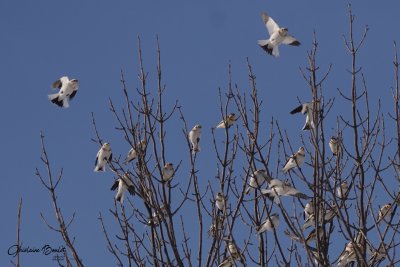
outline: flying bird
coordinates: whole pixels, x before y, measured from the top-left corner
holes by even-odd
[[[261,169],[255,171],[250,178],[249,185],[246,189],[245,192],[246,194],[250,194],[251,190],[259,187],[260,186],[267,180],[267,181],[271,179],[268,175],[266,171],[267,170]]]
[[[200,146],[199,144],[201,136],[201,132],[202,126],[199,124],[198,124],[193,127],[193,128],[189,133],[189,140],[191,144],[193,153],[199,152],[200,150]]]
[[[264,12],[261,15],[270,36],[268,40],[259,40],[258,43],[262,49],[263,49],[269,54],[278,57],[279,55],[279,50],[278,48],[280,44],[283,44],[295,46],[299,46],[300,42],[290,35],[288,33],[288,29],[283,27],[279,27],[277,23],[269,16]]]
[[[229,115],[216,126],[216,128],[230,128],[235,121],[236,121],[236,117],[235,113],[230,113]]]
[[[78,81],[77,79],[73,79],[69,80],[68,76],[63,76],[52,84],[52,87],[56,89],[56,88],[60,89],[58,93],[48,95],[49,100],[53,103],[60,107],[68,108],[69,106],[69,100],[72,100],[75,96],[77,92],[79,86]]]
[[[296,167],[299,167],[304,163],[305,159],[305,151],[304,147],[300,147],[298,151],[294,154],[290,156],[282,170],[285,175],[289,170],[290,170]]]
[[[261,193],[268,196],[268,197],[273,199],[274,203],[279,204],[280,204],[280,197],[283,196],[291,196],[300,198],[305,199],[309,199],[309,197],[303,193],[291,186],[290,184],[281,182],[277,179],[273,179],[269,184],[269,188],[267,189],[263,189],[262,188]]]
[[[339,139],[337,137],[333,136],[332,136],[329,142],[329,146],[331,150],[333,155],[336,156],[339,152],[340,148]]]
[[[126,173],[124,176],[117,179],[116,179],[111,188],[112,191],[114,191],[118,188],[117,192],[115,197],[116,201],[123,203],[123,197],[126,190],[132,195],[136,194],[135,193],[135,189],[133,183],[130,178],[128,174]]]
[[[272,231],[272,230],[277,228],[279,224],[279,214],[275,213],[273,214],[272,214],[263,221],[261,225],[256,228],[257,232],[257,234],[261,234],[266,231]]]
[[[215,204],[218,210],[218,212],[223,212],[225,205],[225,200],[223,194],[220,192],[218,192],[215,200]]]
[[[173,176],[175,171],[172,163],[166,163],[162,170],[162,180],[165,182],[167,182],[171,180]]]
[[[306,121],[302,129],[303,130],[308,130],[313,129],[315,125],[314,126],[313,115],[313,106],[314,102],[309,102],[307,103],[303,103],[297,107],[293,109],[290,113],[291,114],[302,113],[300,114],[306,115]],[[318,100],[317,103],[319,102]]]
[[[112,151],[110,146],[109,143],[104,143],[98,152],[96,158],[95,162],[95,166],[94,171],[96,172],[100,172],[100,171],[104,172],[105,171],[105,167],[107,162],[111,162],[112,156]]]
[[[128,153],[127,155],[124,163],[126,164],[137,158],[138,154],[136,150],[138,148],[142,151],[146,150],[147,142],[146,140],[142,140],[136,145],[136,149],[135,148],[131,148]]]

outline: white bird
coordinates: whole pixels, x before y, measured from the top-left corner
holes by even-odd
[[[135,148],[131,148],[128,153],[127,155],[124,163],[126,164],[137,158],[138,154],[136,150],[138,148],[142,151],[146,150],[147,142],[146,140],[142,140],[136,145],[136,149]]]
[[[250,194],[250,193],[253,188],[257,188],[262,185],[265,181],[271,179],[268,175],[266,171],[267,170],[261,169],[255,171],[250,178],[249,185],[245,191],[246,194]]]
[[[269,54],[278,57],[279,55],[279,50],[278,48],[280,44],[285,44],[295,46],[299,46],[300,42],[290,35],[288,33],[288,29],[279,27],[277,23],[269,16],[264,12],[261,15],[270,36],[268,40],[259,40],[258,43],[261,47],[263,49]]]
[[[216,126],[216,128],[230,128],[235,121],[236,121],[236,117],[235,113],[230,113],[229,115]]]
[[[312,118],[313,118],[313,108],[314,102],[310,102],[306,103],[302,103],[302,104],[291,111],[290,114],[302,113],[303,115],[306,114],[306,121],[302,129],[303,130],[309,130],[315,128],[314,122]],[[318,105],[319,102],[320,101],[316,101]]]
[[[282,170],[284,174],[285,174],[290,170],[296,167],[299,167],[304,163],[305,159],[305,151],[304,147],[300,147],[298,151],[294,154],[289,157],[283,169]]]
[[[337,266],[346,266],[348,263],[356,261],[357,257],[356,256],[355,247],[354,249],[354,244],[350,241],[346,246],[343,252],[340,254]]]
[[[392,214],[391,207],[392,207],[390,203],[388,203],[381,207],[378,214],[378,221],[376,222],[381,223],[382,220],[384,220],[386,223],[388,219],[389,220]]]
[[[387,257],[387,251],[388,249],[385,243],[382,242],[379,247],[378,250],[376,250],[372,248],[373,249],[372,251],[370,246],[368,246],[370,257],[370,258],[368,262],[368,266],[378,266],[378,265],[381,261]]]
[[[233,242],[229,242],[228,245],[228,250],[230,255],[235,259],[239,258],[240,256],[240,254],[236,246]]]
[[[193,128],[189,133],[188,137],[192,147],[193,153],[199,152],[200,150],[200,146],[199,144],[201,136],[201,132],[202,126],[199,124],[198,124],[193,127]]]
[[[313,200],[312,200],[306,204],[304,208],[305,217],[308,218],[314,213],[314,207]]]
[[[135,189],[133,183],[130,178],[128,174],[125,174],[124,176],[117,179],[116,179],[111,188],[112,191],[114,191],[118,188],[117,192],[115,197],[116,201],[123,203],[123,197],[126,190],[132,195],[136,194],[135,193]]]
[[[96,158],[95,162],[95,166],[94,171],[96,172],[105,171],[105,167],[107,162],[111,162],[112,156],[112,151],[110,146],[109,143],[104,143],[98,152]]]
[[[69,80],[68,76],[63,76],[52,84],[52,87],[60,89],[58,93],[48,95],[49,100],[60,107],[68,108],[69,106],[69,100],[72,100],[75,96],[77,92],[79,86],[78,81],[77,79],[73,79]]]
[[[215,204],[219,212],[223,212],[225,205],[225,200],[223,194],[220,192],[218,192],[215,200]]]
[[[277,179],[273,179],[269,185],[269,189],[263,189],[262,188],[261,193],[268,196],[268,197],[272,198],[275,204],[280,204],[280,197],[283,196],[292,196],[304,199],[309,199],[309,197],[293,187],[289,184],[287,183],[283,183]]]
[[[339,186],[338,184],[336,191],[337,189],[337,197],[343,200],[345,200],[347,197],[349,192],[348,189],[348,185],[347,181],[343,181]]]
[[[152,217],[148,222],[149,226],[150,225],[152,224],[157,225],[164,220],[167,214],[167,213],[166,209],[164,205],[161,205],[159,209],[160,210],[154,210],[152,216]]]
[[[329,142],[329,146],[331,150],[333,155],[336,157],[340,150],[340,146],[339,139],[337,137],[333,136],[332,136]]]
[[[303,225],[302,228],[304,230],[312,226],[315,226],[315,215],[314,213],[312,214],[309,216],[308,216]]]
[[[256,228],[257,232],[257,234],[260,234],[266,231],[272,231],[272,230],[277,228],[279,224],[279,214],[275,213],[273,214],[272,214],[263,221],[261,225]]]
[[[165,182],[167,182],[171,180],[174,174],[174,168],[172,163],[166,163],[162,170],[162,180]]]

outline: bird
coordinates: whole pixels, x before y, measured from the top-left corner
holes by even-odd
[[[343,181],[339,186],[338,184],[336,191],[337,189],[337,197],[343,200],[345,200],[347,197],[349,192],[348,189],[348,185],[347,181]]]
[[[313,241],[317,239],[318,236],[319,239],[323,238],[323,231],[324,231],[323,227],[318,227],[317,230],[315,229],[312,230],[305,239],[305,243],[307,244],[308,242]]]
[[[114,191],[118,188],[117,192],[115,197],[116,201],[123,203],[123,197],[126,190],[132,195],[136,194],[135,193],[135,189],[132,181],[127,173],[125,173],[124,176],[117,179],[116,179],[111,188],[112,191]]]
[[[288,29],[283,27],[281,28],[271,17],[267,15],[264,11],[261,15],[270,36],[268,40],[258,40],[258,45],[270,55],[277,57],[279,56],[279,50],[278,48],[280,44],[285,44],[295,46],[299,46],[300,42],[292,36],[288,34]]]
[[[290,170],[296,167],[299,167],[304,163],[305,159],[305,151],[304,147],[300,147],[298,151],[294,154],[289,157],[283,169],[282,170],[284,174],[285,174]]]
[[[199,152],[200,150],[200,146],[199,144],[201,136],[201,131],[202,127],[200,124],[196,124],[193,128],[189,133],[188,138],[189,136],[190,145],[191,143],[193,153]]]
[[[308,130],[313,129],[315,125],[314,126],[313,115],[313,111],[314,101],[310,102],[303,103],[297,107],[293,109],[290,113],[291,114],[301,113],[302,115],[306,114],[306,121],[302,129],[303,130]],[[318,104],[319,102],[317,99],[316,103]]]
[[[304,213],[306,218],[309,218],[314,212],[314,206],[313,202],[315,201],[312,200],[306,204],[304,208]]]
[[[387,221],[386,220],[390,219],[391,215],[391,203],[388,203],[386,204],[380,208],[378,215],[378,224],[381,223],[382,219],[383,220]]]
[[[216,128],[230,128],[235,121],[236,121],[236,117],[235,113],[231,113],[217,125]]]
[[[309,199],[309,197],[303,193],[293,187],[289,184],[288,183],[284,183],[281,181],[277,179],[273,179],[269,184],[269,188],[267,189],[262,189],[261,192],[262,194],[266,195],[270,198],[272,198],[275,204],[280,204],[280,197],[283,196],[292,196],[304,199]]]
[[[235,244],[231,241],[228,244],[228,250],[230,255],[235,259],[239,258],[240,254]]]
[[[165,219],[166,215],[166,210],[165,205],[161,205],[159,209],[160,210],[156,210],[156,208],[153,212],[152,217],[148,222],[149,226],[150,225],[152,224],[156,226],[157,225]]]
[[[387,251],[388,249],[386,244],[382,242],[377,250],[372,248],[369,246],[368,246],[370,257],[369,261],[368,262],[368,266],[378,266],[378,265],[381,261],[387,257]]]
[[[339,139],[337,137],[333,136],[332,136],[329,142],[329,146],[331,150],[333,155],[336,156],[339,152],[340,148]]]
[[[313,213],[309,216],[308,216],[303,225],[302,228],[304,230],[310,227],[315,225],[315,214]]]
[[[52,84],[52,87],[60,89],[58,93],[48,95],[48,99],[53,103],[60,107],[67,108],[69,107],[69,100],[72,100],[75,96],[77,92],[79,86],[78,81],[77,79],[73,79],[69,80],[68,76],[63,76]]]
[[[107,162],[111,162],[112,156],[112,151],[109,143],[104,143],[98,152],[96,158],[95,162],[95,166],[94,171],[96,172],[100,172],[100,171],[104,172],[105,171],[105,167]]]
[[[132,147],[129,151],[126,157],[124,164],[126,164],[137,158],[138,154],[136,150],[137,149],[139,148],[142,151],[144,151],[147,145],[147,141],[146,140],[142,140],[136,145],[136,149]]]
[[[250,178],[249,185],[246,189],[245,192],[245,194],[250,194],[250,193],[253,188],[257,188],[262,185],[265,181],[266,180],[270,179],[270,178],[267,173],[266,170],[262,169],[255,171]]]
[[[340,254],[337,265],[335,266],[346,266],[348,263],[356,261],[357,258],[353,242],[350,241],[346,246],[342,253]]]
[[[162,180],[165,182],[167,182],[171,180],[173,176],[175,171],[174,170],[173,163],[166,163],[163,168],[162,171]]]
[[[261,234],[266,231],[272,231],[272,230],[277,228],[279,224],[279,214],[277,213],[273,213],[264,220],[260,226],[256,227],[257,234]]]
[[[216,197],[215,200],[215,204],[218,210],[218,212],[223,212],[225,205],[225,200],[223,194],[220,192],[218,192]]]

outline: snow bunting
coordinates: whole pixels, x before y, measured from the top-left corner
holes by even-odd
[[[105,166],[107,162],[111,162],[112,156],[112,151],[110,146],[109,143],[104,143],[98,152],[96,158],[95,163],[95,167],[94,171],[96,172],[105,171]]]
[[[236,121],[236,117],[235,113],[230,113],[229,115],[216,126],[216,128],[230,128],[235,121]]]
[[[116,179],[111,188],[112,191],[114,191],[118,188],[115,198],[118,201],[122,203],[123,201],[123,197],[126,190],[132,195],[136,194],[135,193],[135,190],[132,182],[128,174],[125,174],[124,176],[117,179]]]
[[[266,180],[271,179],[268,175],[266,171],[267,170],[261,169],[260,170],[256,170],[250,178],[249,185],[246,190],[245,192],[246,194],[250,194],[250,193],[253,188],[257,188],[263,184]]]
[[[272,214],[263,221],[261,225],[256,228],[257,232],[257,234],[260,234],[266,231],[272,231],[275,227],[275,229],[278,227],[279,223],[279,214],[275,213],[273,214]]]
[[[305,159],[305,151],[304,147],[300,147],[298,151],[294,154],[290,156],[282,170],[285,175],[289,170],[290,170],[296,167],[299,167],[304,163]]]
[[[201,132],[202,126],[199,124],[198,124],[193,127],[193,128],[189,133],[189,140],[191,144],[193,152],[194,153],[199,152],[200,150],[200,146],[199,144],[201,136]]]
[[[300,42],[290,35],[288,33],[288,29],[279,27],[277,23],[269,16],[264,12],[261,15],[270,36],[268,40],[259,40],[258,43],[262,49],[263,49],[269,54],[278,57],[279,55],[279,50],[278,48],[280,44],[286,44],[288,45],[299,46]]]
[[[172,163],[166,163],[162,170],[162,180],[165,182],[167,182],[171,180],[174,174],[174,168]]]
[[[68,76],[63,76],[52,84],[52,87],[60,89],[58,93],[48,95],[49,100],[60,107],[68,108],[69,106],[69,100],[72,100],[75,96],[79,87],[77,79],[73,79],[69,80]]]
[[[137,158],[138,154],[136,150],[138,148],[142,151],[146,150],[147,142],[146,140],[142,140],[136,145],[136,149],[135,148],[131,148],[128,153],[127,155],[124,163],[126,164]]]

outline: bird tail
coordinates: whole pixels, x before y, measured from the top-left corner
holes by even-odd
[[[122,194],[117,194],[116,198],[115,196],[116,200],[117,201],[121,203],[123,203],[123,201]]]
[[[94,171],[97,172],[104,172],[105,170],[104,166],[95,166]]]
[[[272,54],[273,56],[278,57],[279,55],[279,50],[278,46],[275,46],[272,50]]]
[[[48,99],[53,103],[60,107],[63,107],[63,101],[61,100],[59,100],[59,95],[57,92],[56,94],[52,94],[48,95]]]
[[[65,98],[62,100],[63,106],[64,108],[68,108],[69,106],[69,98]]]
[[[193,154],[198,153],[196,152],[200,152],[200,147],[198,143],[196,144],[194,144],[193,147]]]
[[[251,191],[252,187],[250,186],[248,187],[247,188],[245,192],[245,194],[249,195]]]

